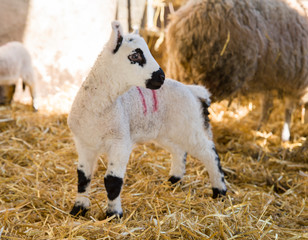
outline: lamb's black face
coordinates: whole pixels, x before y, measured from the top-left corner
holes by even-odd
[[[9,105],[11,102],[13,98],[13,96],[15,92],[15,85],[3,85],[5,86],[0,86],[0,105]]]
[[[151,79],[148,79],[146,82],[146,87],[153,90],[158,89],[163,85],[165,79],[165,75],[162,69],[160,67],[159,70],[152,73]]]
[[[131,64],[136,64],[136,63],[140,65],[142,67],[146,64],[146,60],[142,50],[139,48],[138,48],[134,50],[133,53],[128,56],[129,61],[130,59]]]

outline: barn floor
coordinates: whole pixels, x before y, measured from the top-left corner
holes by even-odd
[[[60,115],[43,112],[33,113],[28,106],[16,103],[10,108],[0,107],[0,115],[2,119],[13,119],[0,125],[0,239],[308,239],[308,214],[307,201],[308,171],[308,125],[300,123],[300,110],[295,113],[292,128],[292,141],[288,143],[281,143],[280,138],[283,111],[281,105],[276,109],[269,122],[261,131],[256,131],[259,108],[258,104],[239,106],[235,101],[228,110],[225,103],[212,105],[211,114],[214,136],[226,176],[228,194],[224,201],[212,199],[210,186],[207,172],[199,161],[188,157],[186,174],[181,184],[171,187],[167,181],[170,162],[170,155],[165,151],[150,144],[138,146],[133,152],[128,167],[122,197],[124,215],[123,219],[104,219],[106,204],[106,194],[103,182],[103,178],[106,167],[106,161],[102,156],[98,162],[98,168],[92,183],[91,202],[92,206],[85,218],[74,219],[68,213],[73,205],[77,180],[76,168],[77,154],[66,121],[67,115]]]

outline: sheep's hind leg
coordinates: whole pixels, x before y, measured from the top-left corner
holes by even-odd
[[[88,210],[90,205],[90,201],[88,197],[90,186],[91,179],[95,166],[98,154],[96,151],[88,149],[82,146],[76,142],[77,152],[78,150],[79,161],[77,169],[78,181],[78,192],[76,198],[75,203],[70,213],[72,215],[77,217],[78,215],[84,216]]]
[[[307,124],[308,122],[308,103],[305,103],[304,107],[305,111],[304,116],[304,123]]]
[[[190,144],[189,146],[188,153],[203,162],[208,171],[213,192],[213,198],[221,197],[226,195],[227,190],[224,179],[224,174],[222,168],[220,164],[220,159],[216,151],[214,143],[203,135],[203,133],[201,137],[198,132],[198,138],[197,136],[198,142],[195,144]]]
[[[126,168],[132,148],[130,144],[114,143],[110,150],[108,154],[108,167],[105,175],[104,182],[107,193],[108,203],[107,207],[106,216],[109,217],[115,215],[119,217],[123,217],[123,211],[121,205],[121,201],[120,194],[122,189],[124,176],[126,171]]]
[[[265,95],[263,96],[261,104],[262,104],[262,110],[261,117],[259,121],[259,124],[257,130],[260,130],[263,124],[267,123],[268,120],[272,111],[273,111],[273,97],[271,93],[265,93]]]
[[[290,128],[292,116],[295,106],[294,102],[290,99],[286,99],[286,101],[285,106],[286,104],[285,113],[285,120],[282,131],[282,141],[289,141],[290,139]]]

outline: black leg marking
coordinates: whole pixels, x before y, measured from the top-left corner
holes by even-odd
[[[215,152],[216,156],[215,160],[216,160],[220,173],[224,176],[224,172],[223,171],[220,163],[220,159],[215,147],[213,147],[213,151]]]
[[[119,195],[120,194],[123,183],[123,179],[121,178],[109,175],[108,175],[104,178],[104,182],[107,193],[107,196],[109,200],[113,200],[117,198]]]
[[[167,180],[170,182],[172,183],[170,184],[174,184],[180,181],[181,179],[181,178],[173,176],[172,176]]]
[[[78,193],[84,193],[91,180],[91,178],[87,178],[82,170],[77,169],[78,179]]]
[[[215,147],[212,148],[212,149],[215,153],[217,155],[218,157],[218,155],[217,151]]]
[[[216,156],[215,160],[216,160],[219,171],[222,175],[221,180],[221,182],[225,183],[224,178],[224,173],[221,166],[220,161],[220,159],[215,147],[213,147],[213,151],[215,152]],[[223,189],[221,190],[217,188],[212,188],[213,192],[213,199],[218,198],[216,197],[221,197],[226,195],[227,190],[223,190]]]
[[[106,218],[107,218],[111,217],[115,215],[119,218],[122,218],[123,217],[123,213],[122,212],[120,213],[112,211],[107,211],[106,214]]]
[[[70,213],[72,215],[76,217],[81,216],[83,216],[84,217],[86,213],[89,210],[81,205],[76,205],[76,203]]]
[[[213,194],[212,198],[214,199],[218,197],[221,197],[226,195],[227,190],[221,190],[217,188],[212,188],[213,192]]]

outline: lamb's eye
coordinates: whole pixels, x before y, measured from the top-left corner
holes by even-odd
[[[128,55],[128,59],[129,59],[131,64],[137,64],[142,67],[146,64],[146,60],[144,56],[143,51],[139,48],[135,49],[131,54],[132,55]]]
[[[142,58],[140,54],[141,53],[135,53],[131,55],[129,55],[129,59],[134,62],[137,62],[142,60]]]

